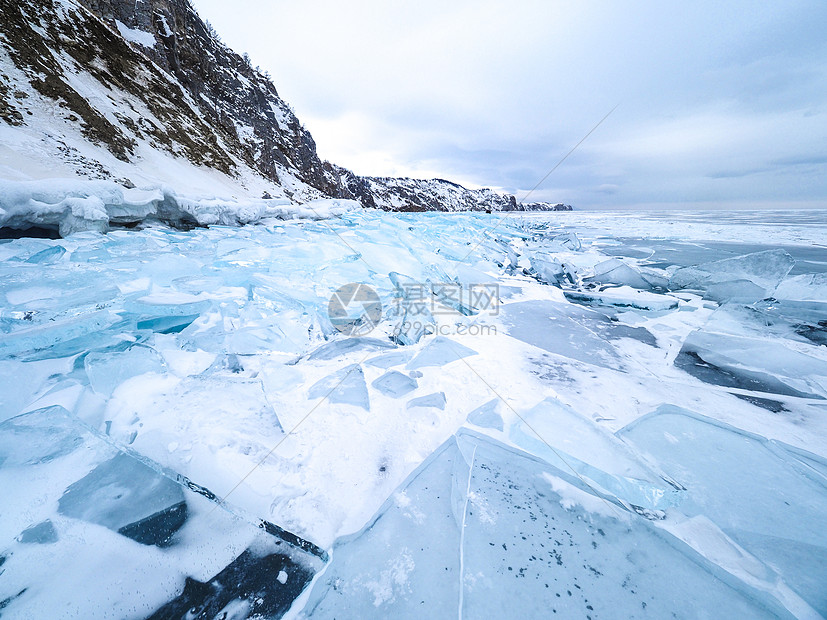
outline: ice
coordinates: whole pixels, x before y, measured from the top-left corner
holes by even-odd
[[[570,266],[557,260],[551,255],[546,255],[535,251],[530,258],[531,266],[541,281],[550,284],[560,286],[567,284],[573,284],[577,281],[574,273]]]
[[[463,358],[477,354],[477,352],[454,341],[446,337],[441,336],[437,336],[424,347],[405,367],[409,370],[414,370],[426,367],[431,367],[435,366],[440,367]]]
[[[702,330],[697,330],[688,335],[675,362],[677,366],[704,381],[723,386],[796,397],[823,399],[827,396],[827,359],[789,348],[780,342],[773,342],[764,337],[753,337]]]
[[[281,618],[315,574],[307,565],[283,553],[263,553],[261,549],[248,549],[220,572],[204,583],[188,577],[182,593],[175,599],[156,610],[149,618],[153,620],[183,619],[192,617],[193,610],[197,610],[203,617],[240,619],[249,617],[256,618]]]
[[[609,340],[622,337],[651,336],[644,328],[635,329],[613,322],[605,315],[590,309],[571,304],[541,300],[504,304],[501,310],[504,322],[510,336],[555,354],[592,364],[608,367],[618,366],[620,357]]]
[[[151,294],[131,300],[124,304],[124,309],[128,312],[151,317],[186,316],[199,315],[210,307],[210,301],[202,299],[190,294],[171,291],[158,291]]]
[[[775,249],[748,254],[741,256],[679,269],[672,274],[669,287],[680,289],[686,288],[708,290],[710,285],[715,285],[710,293],[723,300],[734,298],[741,300],[755,301],[771,294],[792,269],[795,261],[785,250]]]
[[[602,284],[611,284],[630,287],[643,290],[650,290],[653,286],[642,274],[639,269],[629,265],[620,259],[614,258],[597,264],[594,268],[594,275],[584,280],[589,281],[593,281]]]
[[[58,503],[59,514],[101,525],[143,544],[168,545],[176,531],[182,526],[188,516],[182,489],[178,484],[162,476],[135,458],[124,454],[118,454],[114,458],[99,465],[85,477],[68,487]]]
[[[42,349],[69,342],[82,337],[97,334],[115,323],[118,318],[107,311],[100,311],[65,320],[52,322],[26,329],[21,329],[12,333],[0,335],[0,356],[9,356]]]
[[[18,538],[19,542],[25,544],[48,544],[57,542],[58,535],[51,520],[47,520],[32,526],[23,531]]]
[[[363,370],[359,364],[351,364],[332,374],[322,379],[309,388],[308,398],[324,398],[332,403],[340,403],[360,407],[366,410],[370,411],[370,404]]]
[[[110,396],[116,387],[131,377],[150,372],[163,373],[165,369],[165,365],[160,355],[149,347],[138,345],[134,345],[121,352],[92,352],[85,357],[84,364],[91,387],[101,395]]]
[[[687,487],[686,498],[679,509],[688,516],[705,515],[741,546],[758,558],[781,573],[785,582],[822,615],[827,614],[827,592],[823,587],[827,572],[827,534],[822,527],[812,527],[827,514],[827,484],[780,444],[674,406],[665,406],[623,429],[619,434],[655,457],[664,469]],[[805,453],[804,458],[824,465],[824,459]]]
[[[784,609],[764,593],[723,578],[718,569],[696,553],[655,531],[641,518],[631,515],[628,521],[580,507],[571,497],[598,499],[558,483],[559,471],[487,438],[464,431],[437,450],[397,489],[363,531],[337,542],[330,566],[314,585],[303,612],[310,618],[359,617],[421,618],[446,616],[448,612],[470,618],[507,617],[635,617],[642,612],[653,617],[667,617],[690,610],[697,616],[724,617],[790,617]]]
[[[372,382],[372,386],[384,394],[393,398],[398,398],[407,394],[414,390],[418,387],[417,381],[409,376],[396,371],[388,371],[380,377]]]
[[[49,462],[76,450],[83,442],[77,434],[70,413],[60,406],[51,406],[17,416],[0,423],[0,467],[17,467],[35,465]]]
[[[546,399],[535,407],[520,414],[518,419],[506,432],[512,443],[547,461],[564,472],[573,472],[580,482],[587,482],[606,494],[612,495],[634,509],[659,510],[680,504],[683,494],[680,486],[656,472],[628,447],[590,420],[584,418],[556,399]]]
[[[399,365],[402,365],[409,361],[411,356],[410,352],[406,350],[400,350],[374,357],[366,360],[366,364],[373,366],[386,369]]]
[[[392,343],[375,338],[361,337],[351,337],[331,341],[319,347],[307,356],[309,360],[326,360],[341,359],[355,351],[367,351],[375,349],[381,350],[395,347]],[[391,353],[385,355],[399,355],[399,353]]]
[[[393,340],[399,344],[407,346],[417,344],[425,334],[432,333],[435,327],[435,322],[430,310],[432,293],[430,286],[426,283],[419,282],[409,276],[392,271],[389,276],[396,290],[397,304],[391,311],[391,319],[394,320],[396,326],[393,333]]]
[[[582,246],[581,242],[576,233],[572,232],[564,233],[553,236],[551,240],[553,244],[557,244],[570,251],[580,251]]]
[[[26,259],[26,262],[32,264],[48,264],[56,262],[66,253],[66,249],[59,245],[54,246],[40,251]]]
[[[25,407],[34,401],[39,393],[48,389],[53,381],[53,377],[72,372],[72,359],[68,359],[48,360],[24,363],[14,360],[0,360],[0,422],[15,416],[23,411]]]
[[[638,290],[629,286],[619,286],[596,291],[564,291],[566,298],[572,301],[590,305],[623,308],[631,308],[649,311],[662,311],[676,309],[680,303],[674,297]]]
[[[494,399],[477,408],[468,414],[468,422],[479,427],[492,429],[502,431],[504,427],[504,421],[498,411],[500,404],[499,399]]]
[[[784,300],[815,301],[823,304],[827,304],[827,273],[813,273],[795,276],[788,278],[781,282],[776,289],[773,296],[777,299]]]
[[[137,223],[153,217],[176,224],[221,225],[237,226],[270,218],[291,219],[295,218],[320,219],[338,216],[360,207],[359,203],[350,200],[328,199],[316,200],[297,206],[286,200],[244,200],[233,197],[179,195],[167,187],[125,188],[112,181],[73,179],[45,179],[36,181],[16,181],[0,180],[0,228],[25,229],[36,227],[58,230],[63,237],[83,231],[106,231],[111,223]]]
[[[160,612],[172,600],[202,603],[214,611],[237,609],[248,599],[252,610],[283,612],[321,566],[321,560],[301,547],[300,539],[264,521],[246,520],[226,501],[219,510],[208,498],[208,491],[170,471],[163,475],[143,458],[123,452],[62,409],[52,408],[26,414],[0,425],[1,451],[11,445],[14,454],[3,453],[0,475],[4,509],[0,515],[0,596],[4,617],[90,618],[99,616],[102,609],[117,617],[171,617]],[[277,578],[283,570],[289,577],[284,583]]]
[[[0,240],[0,553],[5,559],[0,587],[4,617],[118,617],[175,616],[201,606],[212,615],[245,615],[283,612],[336,543],[328,573],[316,580],[305,613],[325,617],[435,616],[494,617],[603,616],[815,616],[824,543],[818,531],[827,466],[826,303],[819,252],[816,237],[803,226],[762,228],[767,243],[730,239],[729,216],[719,216],[720,241],[621,238],[602,223],[698,237],[693,226],[668,227],[641,217],[517,215],[500,223],[485,214],[399,214],[351,210],[325,222],[289,219],[292,205],[268,205],[281,219],[221,197],[186,205],[161,190],[161,212],[153,204],[137,228],[75,233],[62,240],[20,238]],[[663,278],[688,266],[779,247],[777,237],[798,263],[773,291],[766,259],[746,266],[667,294]],[[331,293],[347,283],[365,283],[378,293],[385,315],[370,333],[351,338],[335,329],[327,315]],[[123,523],[99,523],[151,487],[105,483],[106,467],[132,457],[149,479],[170,481],[182,491],[187,513],[175,502],[137,502],[152,514],[126,512]],[[668,402],[729,423],[726,442],[706,430],[667,428],[660,444],[634,436],[631,422]],[[735,473],[720,465],[720,480],[702,481],[729,452],[768,482],[762,489],[724,493]],[[104,199],[105,223],[78,194],[78,212],[108,227],[138,216],[136,194],[119,207]],[[497,287],[500,309],[467,319],[484,305],[450,295],[474,285]],[[81,488],[109,499],[86,503],[88,517],[67,516],[58,510],[65,492]],[[258,225],[177,230],[156,221],[160,214],[169,223],[263,218]],[[411,332],[399,326],[407,312],[424,319]],[[766,503],[773,528],[763,528],[759,507]],[[779,484],[789,505],[767,499]],[[775,479],[765,473],[774,461],[786,474]],[[692,454],[665,445],[692,441]],[[764,450],[749,455],[734,437]],[[405,346],[392,342],[397,326],[406,335]],[[466,327],[486,324],[494,330],[474,333]],[[61,216],[42,224],[56,231]],[[445,458],[445,476],[432,469]],[[290,616],[303,614],[301,597]],[[592,296],[573,302],[565,293]],[[46,250],[44,262],[26,262]]]
[[[751,303],[766,297],[768,290],[750,280],[742,279],[723,282],[711,283],[706,286],[705,293],[705,297],[721,303],[730,302],[734,302]]]
[[[442,410],[444,410],[447,401],[444,392],[439,392],[415,398],[407,402],[406,407],[407,409],[418,408],[436,408]]]

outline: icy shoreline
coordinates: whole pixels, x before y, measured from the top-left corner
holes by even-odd
[[[37,228],[56,231],[63,237],[86,231],[105,232],[113,225],[132,225],[149,220],[161,221],[179,227],[207,226],[214,225],[237,226],[258,222],[268,218],[285,220],[296,219],[322,219],[336,216],[361,207],[358,202],[350,200],[320,199],[297,205],[287,199],[248,199],[207,195],[180,194],[168,186],[141,188],[126,188],[112,181],[69,179],[45,179],[36,181],[16,181],[0,180],[0,227],[22,231],[31,228]]]

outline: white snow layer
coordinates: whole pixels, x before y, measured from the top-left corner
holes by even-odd
[[[9,181],[0,179],[0,228],[26,229],[32,227],[57,228],[62,236],[81,231],[106,231],[111,223],[137,223],[153,217],[176,223],[196,224],[201,226],[216,225],[241,225],[257,222],[266,218],[289,219],[321,219],[335,216],[360,207],[359,203],[349,200],[327,199],[314,200],[302,205],[295,205],[286,199],[240,199],[232,197],[180,195],[168,187],[125,188],[112,181],[72,179],[47,179],[35,181]]]
[[[117,19],[116,21],[116,25],[121,35],[127,40],[133,43],[146,47],[154,47],[156,42],[153,34],[149,32],[137,29],[131,29]]]

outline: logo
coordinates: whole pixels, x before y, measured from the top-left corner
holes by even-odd
[[[361,336],[371,332],[380,321],[382,316],[382,305],[379,297],[375,290],[367,284],[359,283],[348,283],[336,290],[331,296],[328,306],[328,316],[335,329],[349,336]]]

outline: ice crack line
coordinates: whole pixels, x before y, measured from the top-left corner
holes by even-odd
[[[464,599],[464,544],[468,504],[470,499],[470,494],[471,482],[477,446],[475,444],[469,467],[468,480],[466,490],[466,494],[463,512],[460,535],[460,540],[459,559],[460,563],[459,574],[459,591],[458,614],[458,619],[462,620]]]

